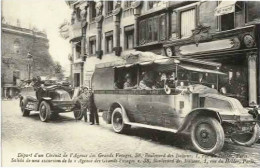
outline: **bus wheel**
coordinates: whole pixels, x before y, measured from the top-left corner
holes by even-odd
[[[205,154],[215,154],[221,151],[222,148],[224,144],[224,139],[225,137],[223,129],[221,125],[215,118],[209,117],[199,117],[192,126],[191,131],[191,140],[193,145],[196,149],[198,151]]]
[[[112,116],[112,122],[113,130],[117,133],[123,133],[128,129],[130,128],[130,125],[125,124],[123,120],[122,112],[121,108],[117,108],[113,111]]]

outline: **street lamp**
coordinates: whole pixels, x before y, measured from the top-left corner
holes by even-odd
[[[31,72],[31,68],[33,61],[32,55],[31,55],[29,51],[27,55],[28,71],[28,78],[30,81]]]

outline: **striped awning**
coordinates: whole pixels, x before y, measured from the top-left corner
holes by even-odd
[[[226,1],[222,0],[220,4],[219,4],[215,10],[215,16],[219,16],[235,12],[235,6],[237,1],[236,0],[232,0]]]

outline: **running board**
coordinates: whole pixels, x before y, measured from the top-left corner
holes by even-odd
[[[142,127],[152,129],[163,131],[177,133],[178,131],[174,129],[168,128],[157,126],[155,126],[143,124],[130,122],[126,122],[125,124],[129,124],[127,125]]]

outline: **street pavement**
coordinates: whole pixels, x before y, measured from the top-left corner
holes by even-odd
[[[112,167],[132,166],[137,167],[144,166],[148,167],[153,166],[160,167],[187,166],[191,167],[196,166],[210,166],[219,167],[223,166],[228,167],[234,166],[241,167],[255,167],[260,166],[260,144],[256,144],[251,147],[246,147],[235,145],[229,140],[226,141],[223,149],[219,154],[212,156],[197,153],[193,149],[188,136],[135,127],[130,130],[125,134],[120,134],[114,133],[111,125],[107,124],[100,118],[100,125],[90,125],[82,120],[78,121],[75,120],[72,113],[60,114],[59,118],[46,123],[40,121],[38,113],[34,112],[28,117],[22,117],[19,106],[18,100],[7,101],[2,101],[2,166],[64,166],[68,167],[73,166],[101,166]],[[62,163],[57,160],[59,158],[66,159]],[[33,161],[33,158],[40,158],[40,160]],[[27,162],[27,157],[32,160]],[[43,154],[44,158],[40,157]]]

